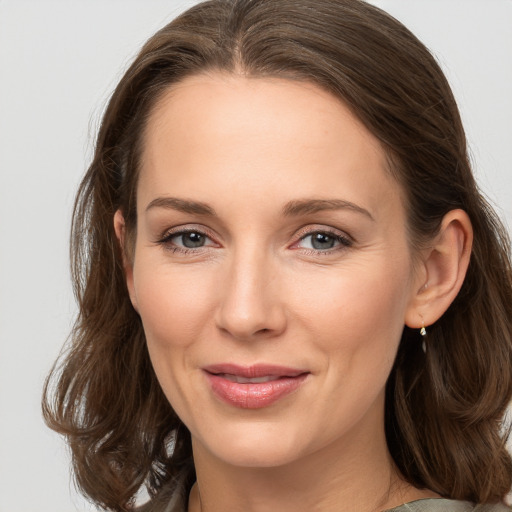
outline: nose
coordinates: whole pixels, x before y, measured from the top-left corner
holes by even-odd
[[[247,251],[232,260],[228,267],[222,283],[221,298],[217,313],[216,322],[218,329],[239,340],[251,340],[275,337],[283,333],[286,328],[286,311],[283,296],[283,290],[280,286],[278,277],[279,273],[276,265],[260,255],[258,251],[254,249],[249,255]]]

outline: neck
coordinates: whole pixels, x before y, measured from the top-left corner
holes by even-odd
[[[318,451],[277,467],[244,467],[234,466],[218,459],[193,438],[194,459],[197,477],[197,482],[190,495],[189,512],[223,512],[237,510],[252,512],[266,512],[273,509],[282,512],[298,512],[315,510],[324,512],[339,511],[340,507],[355,512],[376,512],[397,506],[407,501],[432,495],[414,489],[400,478],[394,466],[387,448],[383,427],[371,436],[361,431],[337,440]]]

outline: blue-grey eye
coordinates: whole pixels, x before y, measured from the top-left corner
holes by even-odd
[[[344,247],[348,247],[352,245],[350,239],[344,236],[324,231],[314,231],[302,237],[297,246],[306,249],[322,252],[327,252],[331,250],[335,250]]]
[[[318,232],[311,235],[311,245],[313,249],[320,250],[330,249],[334,247],[337,241],[336,237],[333,236],[326,233]]]
[[[192,231],[191,232],[187,232],[179,234],[176,238],[180,241],[183,246],[187,248],[194,248],[203,247],[206,243],[207,237],[201,233]]]

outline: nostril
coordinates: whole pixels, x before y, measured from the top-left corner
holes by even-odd
[[[263,328],[261,329],[256,331],[255,334],[258,335],[264,335],[268,333],[272,332],[271,329],[267,328]]]

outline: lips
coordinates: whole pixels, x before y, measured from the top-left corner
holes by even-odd
[[[310,373],[302,369],[271,365],[257,365],[246,367],[230,364],[218,364],[203,368],[204,373],[215,396],[225,403],[237,407],[245,409],[257,409],[272,405],[295,391],[301,386]]]
[[[224,373],[219,375],[228,380],[234,382],[242,384],[255,383],[262,383],[272,381],[282,377],[280,376],[269,376],[250,378],[234,375]]]

